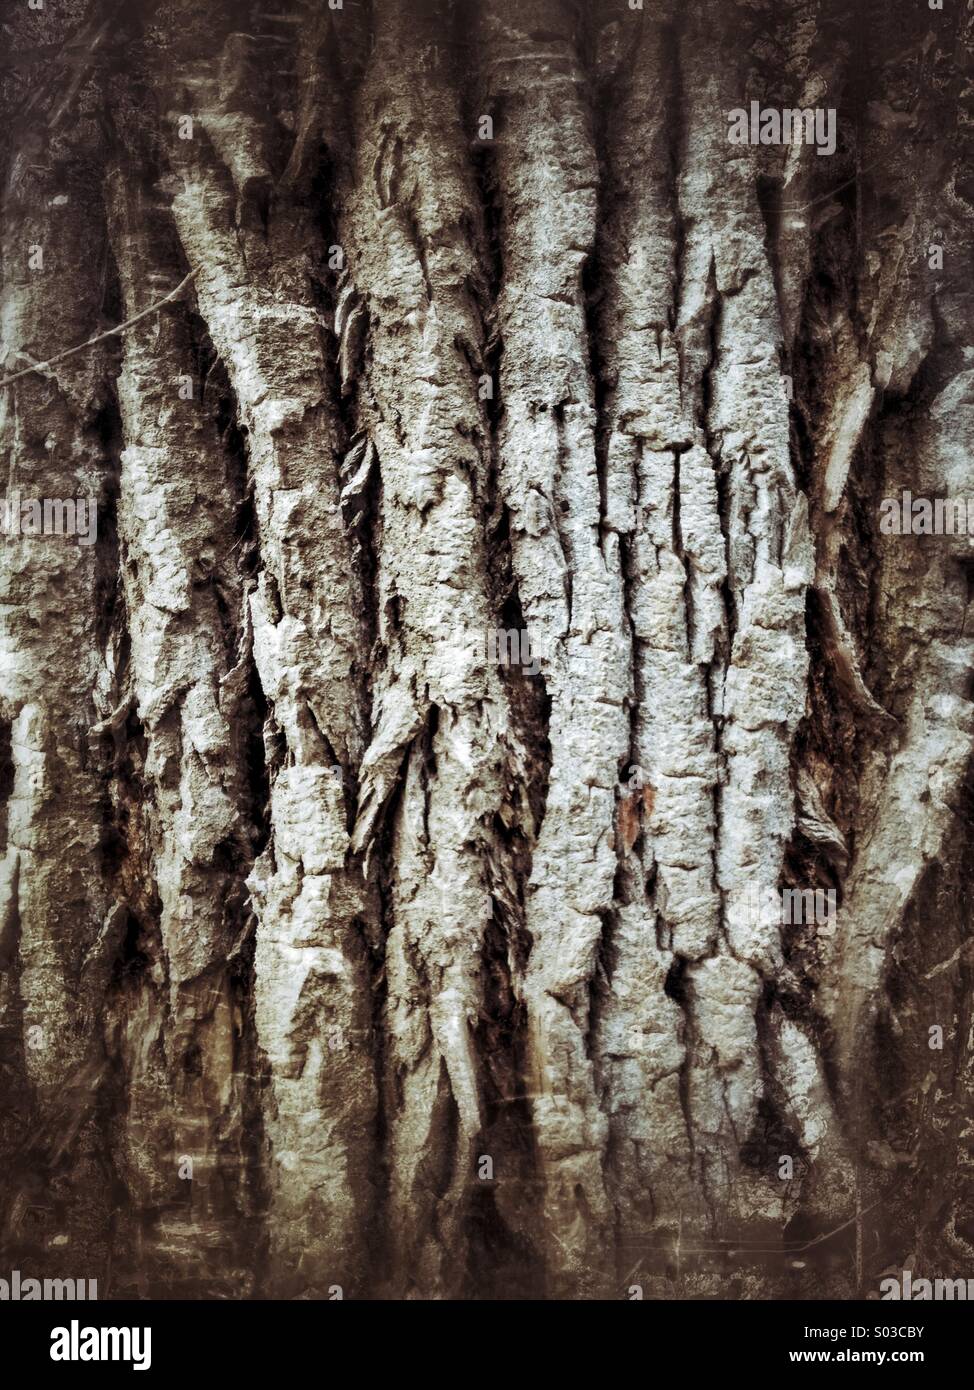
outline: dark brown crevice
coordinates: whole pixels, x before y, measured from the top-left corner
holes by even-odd
[[[14,786],[14,765],[11,742],[12,724],[9,719],[0,719],[0,853],[6,852],[8,837],[8,813],[9,802]]]

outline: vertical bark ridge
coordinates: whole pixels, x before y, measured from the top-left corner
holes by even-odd
[[[361,590],[340,505],[341,426],[327,363],[322,315],[315,286],[325,253],[307,209],[276,184],[286,142],[262,105],[257,56],[249,35],[229,32],[216,52],[182,71],[180,92],[201,127],[190,141],[171,140],[169,150],[177,181],[172,211],[189,263],[202,267],[195,283],[206,327],[228,371],[247,439],[261,562],[249,600],[256,667],[271,713],[264,731],[271,777],[271,839],[248,881],[257,916],[256,1005],[259,1042],[268,1059],[273,1104],[267,1120],[272,1149],[270,1276],[294,1292],[323,1292],[334,1284],[359,1288],[371,1234],[376,1096],[371,1060],[371,959],[378,907],[350,851],[348,807],[368,731],[363,672],[366,647]]]
[[[618,848],[623,905],[614,939],[613,987],[602,1018],[599,1042],[605,1107],[610,1117],[609,1183],[628,1267],[618,1275],[646,1278],[659,1266],[650,1252],[698,1243],[708,1222],[705,1200],[694,1173],[693,1135],[686,1109],[687,1024],[684,965],[714,946],[720,907],[714,885],[714,790],[717,772],[707,681],[722,626],[719,588],[725,572],[713,472],[691,413],[680,406],[678,345],[675,336],[678,241],[673,110],[679,104],[674,12],[611,21],[599,44],[607,73],[607,215],[603,232],[604,296],[600,307],[607,413],[607,522],[624,540],[627,633],[632,649],[634,692],[631,741],[617,804]]]
[[[534,855],[525,909],[532,945],[525,982],[532,1104],[543,1181],[545,1245],[550,1294],[605,1290],[614,1282],[602,1254],[612,1219],[602,1169],[607,1129],[596,1091],[591,989],[605,920],[611,912],[616,864],[613,842],[614,786],[628,747],[629,658],[622,628],[622,581],[617,534],[601,530],[601,499],[595,445],[596,418],[582,273],[594,247],[598,173],[574,7],[553,2],[528,5],[513,18],[503,6],[486,7],[482,42],[486,92],[494,115],[504,281],[497,310],[504,350],[501,366],[500,481],[510,516],[513,561],[525,623],[541,653],[541,667],[550,704],[548,727],[551,762],[544,818]]]
[[[208,1240],[219,1248],[217,1267],[246,1228],[248,1193],[241,1090],[248,1082],[239,1049],[244,1024],[232,981],[233,965],[248,930],[244,881],[252,865],[254,838],[246,776],[247,688],[250,637],[237,561],[236,515],[241,502],[217,432],[184,306],[176,305],[138,324],[126,335],[118,386],[125,435],[119,513],[130,654],[130,692],[146,743],[146,791],[152,806],[153,879],[159,889],[160,968],[168,985],[169,1001],[157,996],[160,1046],[171,1071],[147,1078],[146,1118],[129,1150],[145,1143],[150,1114],[159,1130],[159,1165],[143,1175],[135,1152],[129,1152],[135,1204],[143,1209],[172,1204],[178,1209],[159,1223],[158,1242],[181,1278],[196,1279],[195,1260],[207,1268]],[[113,217],[111,232],[126,318],[135,316],[184,274],[167,208],[128,186],[118,165],[109,176],[107,198]],[[127,1038],[124,1022],[117,1044],[128,1053],[130,1095],[138,1091],[142,1042]],[[187,1157],[192,1161],[191,1203],[179,1213],[179,1168]],[[168,1089],[173,1102],[163,1113],[154,1109],[159,1094]],[[138,143],[126,155],[148,163]]]
[[[853,590],[848,535],[830,515],[821,528],[822,567],[844,630],[858,665],[861,636],[878,646],[883,655],[869,663],[883,676],[878,706],[893,714],[874,736],[861,785],[868,832],[859,838],[846,875],[838,932],[823,968],[823,1005],[834,1032],[838,1080],[846,1096],[862,1104],[863,1051],[870,1052],[893,930],[920,889],[930,863],[941,856],[956,814],[952,803],[970,765],[972,727],[969,682],[970,644],[966,636],[969,596],[963,542],[943,541],[917,551],[889,537],[879,548],[877,587],[886,597],[865,634]],[[861,491],[876,514],[881,496],[897,496],[908,486],[928,496],[955,495],[970,467],[963,456],[969,432],[968,373],[955,328],[960,326],[960,286],[948,280],[939,293],[924,254],[936,227],[955,224],[955,201],[942,187],[945,157],[925,132],[929,115],[922,101],[906,125],[895,121],[892,104],[902,95],[894,88],[885,102],[873,103],[863,133],[864,207],[860,215],[864,245],[858,292],[859,372],[880,404],[873,418],[865,407],[851,420],[847,410],[837,424],[827,416],[820,429],[828,449],[821,507],[842,522]],[[903,133],[922,168],[923,218],[930,232],[917,249],[909,213],[917,196],[915,165],[904,160]],[[911,483],[884,467],[881,491],[867,482],[854,462],[909,458]],[[920,632],[924,635],[901,659],[888,650],[893,631]],[[884,207],[899,206],[905,218],[894,232],[871,195],[881,182]],[[959,230],[950,250],[963,256],[967,238]],[[862,1142],[873,1139],[868,1122],[860,1130]],[[853,499],[844,494],[853,470]],[[947,67],[943,51],[933,61]]]
[[[374,740],[365,758],[355,843],[367,845],[401,765],[403,788],[392,820],[392,926],[387,949],[390,1125],[389,1239],[408,1291],[459,1288],[466,1273],[472,1195],[483,1191],[482,1159],[490,1160],[498,1190],[521,1175],[504,1167],[520,1157],[492,1151],[477,1032],[485,1009],[484,961],[488,929],[510,931],[519,914],[509,850],[494,821],[509,830],[525,822],[526,808],[516,786],[525,769],[500,672],[489,663],[488,636],[501,622],[491,609],[485,566],[490,427],[474,375],[483,371],[483,228],[471,212],[475,199],[456,88],[447,55],[454,36],[435,22],[434,11],[399,4],[377,16],[376,42],[358,105],[358,172],[341,234],[350,258],[351,280],[365,318],[365,375],[356,400],[358,424],[370,441],[382,479],[378,564],[380,671],[374,694]]]
[[[8,499],[71,499],[96,508],[94,544],[51,535],[5,535],[0,556],[0,713],[9,730],[7,840],[0,868],[0,919],[15,987],[7,993],[5,1026],[20,1028],[27,1108],[13,1136],[4,1206],[4,1233],[13,1250],[40,1250],[39,1262],[49,1269],[55,1240],[91,1269],[105,1268],[110,1222],[104,1137],[94,1112],[107,1061],[78,982],[87,955],[95,946],[110,911],[103,879],[103,785],[88,746],[88,729],[94,721],[93,692],[103,676],[101,646],[115,563],[111,515],[115,485],[114,434],[109,352],[103,348],[24,378],[0,394],[0,428]],[[90,108],[86,107],[76,130],[52,129],[46,164],[29,164],[15,140],[5,153],[2,237],[4,376],[47,358],[98,330],[106,295],[106,239],[98,192]],[[40,110],[34,119],[44,125],[49,113]]]
[[[791,743],[804,709],[806,671],[805,594],[813,574],[806,498],[797,490],[790,455],[788,405],[777,374],[782,331],[772,268],[767,259],[751,149],[727,144],[722,113],[737,104],[747,85],[718,58],[734,18],[703,9],[690,16],[681,40],[681,77],[692,97],[687,112],[678,190],[685,245],[677,332],[682,344],[682,391],[692,393],[705,446],[722,478],[720,523],[726,539],[727,572],[725,629],[730,646],[710,678],[711,715],[715,722],[720,783],[716,801],[716,885],[721,897],[719,939],[687,969],[693,1039],[688,1088],[696,1157],[718,1229],[767,1221],[769,1230],[780,1226],[784,1191],[766,1154],[756,1168],[741,1158],[767,1096],[767,1061],[757,1031],[763,984],[784,974],[779,915],[763,900],[751,912],[745,895],[750,885],[766,892],[778,888],[795,814],[790,774]],[[778,1029],[777,1048],[799,1050],[778,1076],[822,1087],[796,1060],[802,1053],[800,1031]]]

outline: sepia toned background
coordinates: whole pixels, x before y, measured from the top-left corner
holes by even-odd
[[[0,536],[0,1271],[98,1280],[99,1298],[838,1298],[875,1294],[884,1272],[974,1276],[972,546],[965,536],[881,535],[883,498],[969,494],[974,440],[972,18],[963,5],[855,0],[426,0],[319,0],[5,1],[1,29],[3,492],[97,500],[98,541]],[[836,109],[837,151],[730,144],[727,112],[749,105]],[[741,905],[750,887],[835,891],[834,920],[788,923]],[[489,659],[496,633],[529,633],[540,666]]]

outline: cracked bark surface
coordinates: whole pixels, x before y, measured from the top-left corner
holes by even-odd
[[[369,4],[72,4],[4,18],[2,376],[57,358],[0,390],[6,493],[98,499],[98,539],[0,537],[0,1257],[37,1275],[98,1278],[100,1297],[577,1298],[848,1297],[875,1291],[885,1270],[974,1276],[972,921],[967,884],[974,828],[970,538],[881,534],[880,500],[973,492],[971,26],[967,15],[835,0],[665,0],[635,11],[621,0],[377,0]],[[727,112],[750,103],[837,109],[837,152],[728,142]],[[753,888],[835,891],[836,921],[789,924]],[[495,632],[530,632],[533,661],[491,660]]]

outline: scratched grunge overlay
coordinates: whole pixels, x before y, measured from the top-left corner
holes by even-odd
[[[925,1325],[934,1344],[974,1292],[974,780],[974,307],[974,14],[957,0],[1,0],[0,42],[0,1303],[39,1303],[47,1331],[77,1318],[140,1326],[139,1301],[244,1302],[330,1301],[780,1302],[779,1351],[881,1349],[878,1336],[806,1337],[804,1329]],[[181,1345],[173,1322],[159,1322],[155,1368]],[[774,1365],[768,1309],[746,1322]]]

